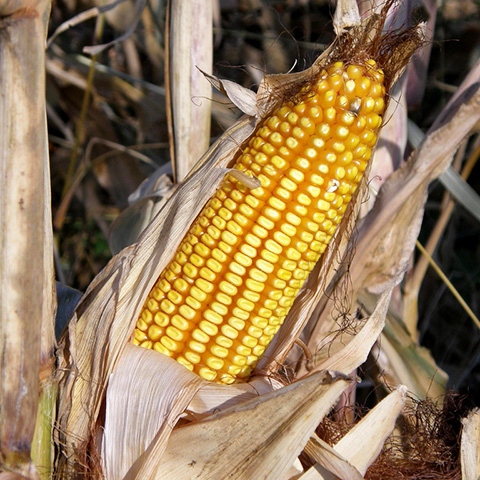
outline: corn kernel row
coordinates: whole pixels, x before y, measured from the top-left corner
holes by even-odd
[[[203,210],[181,243],[175,255],[150,292],[136,326],[134,343],[170,356],[205,379],[229,383],[248,377],[285,318],[299,290],[331,239],[366,168],[381,125],[385,99],[382,72],[371,59],[364,66],[335,63],[324,71],[314,87],[304,92],[303,99],[296,103],[287,102],[265,120],[239,156],[234,167],[261,180],[261,187],[251,190],[229,175]]]

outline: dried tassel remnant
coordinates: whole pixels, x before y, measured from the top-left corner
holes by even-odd
[[[250,190],[229,174],[202,211],[181,243],[175,255],[150,292],[136,325],[134,343],[147,348],[152,348],[176,360],[205,379],[225,383],[247,378],[284,320],[300,288],[329,243],[366,169],[381,126],[386,100],[383,72],[371,58],[363,63],[335,62],[322,71],[315,82],[297,95],[295,101],[287,101],[264,120],[237,159],[234,168],[257,177],[262,187]]]

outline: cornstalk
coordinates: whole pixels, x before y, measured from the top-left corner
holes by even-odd
[[[0,9],[0,192],[0,326],[0,471],[10,472],[10,478],[48,478],[50,467],[50,439],[51,423],[46,423],[37,433],[36,439],[46,438],[48,443],[39,442],[37,450],[46,453],[32,460],[32,444],[36,423],[38,400],[51,395],[52,354],[54,345],[54,291],[49,175],[45,109],[45,36],[50,4],[47,0],[5,2]],[[49,418],[49,412],[38,411],[39,420]]]

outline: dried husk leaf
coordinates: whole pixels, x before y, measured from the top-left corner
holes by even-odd
[[[338,480],[339,477],[335,476],[319,464],[315,464],[315,465],[309,468],[306,472],[301,475],[293,477],[291,480]]]
[[[363,475],[376,458],[382,449],[385,441],[393,431],[397,417],[402,413],[406,400],[407,388],[401,384],[396,390],[391,393],[377,405],[341,439],[338,443],[334,445],[334,449],[350,462]]]
[[[318,463],[313,466],[309,468],[306,472],[299,476],[294,477],[292,480],[338,480],[339,477],[334,475]],[[361,477],[351,477],[352,479],[357,478],[362,478]]]
[[[338,443],[331,447],[315,435],[314,435],[305,448],[305,452],[323,468],[314,467],[305,475],[299,478],[311,480],[325,478],[329,478],[329,473],[334,474],[341,478],[353,479],[357,478],[361,479],[382,449],[386,439],[390,436],[395,426],[396,419],[401,413],[405,405],[407,390],[406,386],[400,386],[377,405],[341,439]]]
[[[142,183],[128,198],[129,205],[116,219],[110,228],[109,233],[109,245],[113,254],[117,254],[124,248],[136,242],[140,235],[151,222],[162,207],[166,199],[171,193],[173,189],[173,184],[170,177],[171,171],[170,165],[166,166],[162,166],[146,179]]]
[[[227,79],[221,79],[202,71],[202,72],[214,88],[229,98],[232,103],[244,113],[250,116],[255,116],[258,114],[257,103],[257,97],[255,92]]]
[[[314,434],[305,447],[305,453],[318,463],[317,465],[311,468],[305,476],[305,479],[311,480],[316,479],[322,479],[329,480],[332,478],[331,474],[334,474],[333,478],[337,478],[353,480],[362,480],[363,476],[352,464],[331,446]],[[302,480],[304,480],[304,476],[301,476]]]
[[[141,478],[150,478],[178,480],[187,478],[208,479],[230,478],[238,480],[263,479],[279,480],[288,476],[288,471],[318,424],[348,384],[347,377],[331,377],[330,374],[320,373],[308,377],[284,388],[251,400],[214,415],[203,421],[175,429],[171,436],[165,452],[161,459],[157,454],[155,446],[149,450],[143,469],[135,476],[127,475],[126,479]]]
[[[107,391],[105,430],[102,447],[102,459],[104,463],[104,471],[107,477],[112,480],[123,478],[132,466],[154,440],[164,448],[173,428],[197,391],[206,382],[166,356],[157,355],[156,352],[131,345],[127,345],[110,379]]]
[[[246,383],[231,384],[227,390],[222,384],[210,382],[203,384],[191,401],[186,410],[187,418],[200,419],[204,418],[209,415],[260,395],[265,394],[285,386],[274,378],[262,377],[257,377]]]
[[[474,409],[466,418],[462,420],[463,426],[461,441],[461,451],[460,455],[462,475],[462,480],[478,480],[480,473],[480,413],[479,409]]]
[[[181,415],[183,419],[199,419],[271,391],[274,386],[266,379],[258,379],[254,382],[227,386],[206,381],[189,371],[173,360],[156,352],[128,344],[111,376],[106,394],[106,408],[105,433],[102,445],[102,459],[104,463],[104,471],[108,479],[122,479],[131,467],[133,471],[146,460],[140,458],[152,441],[156,443],[156,457],[160,458],[171,432]],[[273,384],[279,389],[280,384]]]
[[[404,323],[391,305],[387,314],[386,325],[376,346],[373,353],[380,368],[386,384],[392,386],[400,384],[407,385],[415,398],[439,398],[445,393],[448,377],[446,373],[437,366],[429,350],[419,345],[409,334]],[[359,301],[364,307],[367,312],[371,311],[375,303],[375,296],[362,291],[359,296]]]
[[[333,22],[334,29],[338,37],[351,27],[361,25],[361,19],[358,6],[356,0],[337,0],[335,12]]]
[[[348,374],[353,371],[365,362],[372,347],[380,335],[385,325],[385,319],[393,290],[389,290],[380,297],[374,311],[368,319],[362,329],[339,351],[333,354],[323,361],[316,365],[315,370],[333,370],[342,372]]]
[[[59,402],[57,444],[67,446],[62,449],[62,456],[57,458],[58,463],[67,463],[67,470],[74,469],[78,453],[93,433],[105,392],[108,379],[122,351],[130,340],[138,314],[149,291],[175,251],[188,227],[198,214],[203,205],[216,189],[224,176],[223,167],[227,166],[232,154],[255,127],[255,121],[246,119],[233,127],[213,145],[209,152],[184,182],[175,191],[151,224],[145,231],[138,243],[125,249],[111,260],[105,268],[94,280],[79,304],[66,332],[60,341],[58,353]]]
[[[10,472],[1,476],[39,478],[31,459],[31,446],[35,425],[38,397],[40,391],[39,374],[44,380],[50,375],[52,366],[51,354],[54,346],[53,327],[54,301],[52,297],[53,290],[50,200],[48,186],[48,157],[44,100],[45,78],[44,51],[45,25],[49,10],[48,2],[4,2],[0,8],[0,127],[0,230],[2,234],[0,242],[0,429],[0,458],[1,468]]]
[[[283,386],[272,379],[257,377],[247,384],[240,384],[227,387],[202,380],[172,360],[150,351],[147,358],[141,348],[130,346],[124,353],[114,373],[107,392],[107,419],[105,427],[106,460],[108,465],[114,465],[115,459],[120,459],[121,467],[116,466],[106,470],[108,478],[123,478],[119,471],[124,473],[126,466],[131,464],[143,451],[149,443],[156,428],[161,429],[164,436],[156,448],[155,458],[160,458],[168,439],[165,429],[172,428],[179,414],[186,410],[191,413],[193,418],[202,418],[209,414],[249,400],[254,397]],[[346,375],[364,362],[369,351],[382,329],[390,298],[391,292],[386,292],[379,301],[377,308],[363,328],[343,350],[326,361],[317,369],[333,371],[337,369]],[[169,399],[176,396],[179,390],[190,388],[195,379],[199,382],[179,408],[179,403],[165,404],[162,397]],[[149,367],[137,365],[136,359],[141,356],[150,362]],[[119,425],[109,423],[109,418],[122,420]],[[176,418],[171,418],[171,409],[174,405]],[[129,440],[132,436],[139,439],[135,444]],[[140,390],[149,394],[134,396]],[[162,372],[168,368],[171,374]],[[128,449],[129,453],[122,449]]]

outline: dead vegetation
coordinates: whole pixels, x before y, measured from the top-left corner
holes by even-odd
[[[426,0],[414,12],[426,21],[426,44],[391,94],[390,107],[365,197],[358,204],[360,222],[348,229],[354,240],[329,256],[334,265],[317,269],[292,316],[251,383],[222,391],[147,353],[135,351],[128,343],[143,293],[160,270],[181,229],[195,218],[198,207],[224,175],[225,159],[252,132],[252,120],[240,119],[243,111],[249,113],[263,93],[288,77],[272,77],[262,82],[264,75],[304,71],[334,39],[333,6],[322,1],[278,0],[212,1],[212,12],[199,10],[186,19],[161,0],[122,2],[114,7],[72,0],[52,4],[46,53],[46,103],[51,176],[53,242],[45,241],[54,252],[56,280],[85,294],[60,342],[56,356],[57,405],[40,407],[57,414],[54,421],[55,460],[35,457],[43,480],[55,466],[54,478],[95,478],[102,472],[110,478],[123,478],[128,473],[137,477],[203,470],[217,476],[229,467],[235,478],[251,478],[259,472],[293,478],[332,478],[314,476],[312,465],[324,465],[339,478],[474,479],[479,469],[462,463],[467,451],[478,449],[478,419],[468,411],[480,401],[479,255],[480,229],[479,134],[480,10],[475,2],[447,0],[442,6]],[[36,479],[28,456],[28,427],[21,461],[12,460],[10,443],[0,445],[2,467]],[[351,414],[355,404],[388,424],[363,452],[360,439],[372,428],[367,417]],[[228,98],[215,91],[195,67],[259,92],[259,97],[223,83]],[[81,294],[59,289],[57,321],[66,323]],[[468,305],[467,309],[414,245],[417,237]],[[219,140],[217,151],[175,190],[175,182],[184,178],[209,144]],[[42,336],[42,375],[49,380],[53,340]],[[386,21],[390,29],[408,26],[411,12],[395,4],[395,15]],[[241,425],[237,444],[219,436],[232,425]],[[213,461],[204,448],[211,440],[224,459]],[[192,437],[198,440],[186,455],[174,455]],[[279,432],[294,430],[294,441],[275,440]],[[291,452],[272,471],[268,465],[283,451]],[[141,400],[134,391],[150,386],[150,399]],[[270,442],[246,438],[259,429]],[[139,441],[129,427],[134,424],[145,434]],[[31,334],[40,333],[40,322],[32,318]],[[305,473],[293,462],[305,445],[301,458]],[[360,11],[365,16],[373,5],[362,1]],[[140,372],[143,365],[158,369],[154,375]],[[160,411],[166,416],[152,421],[148,413]],[[170,204],[155,218],[174,189]],[[334,405],[336,410],[312,432]],[[295,415],[313,416],[309,424]],[[291,348],[303,325],[300,343]],[[447,387],[461,393],[444,396]],[[173,428],[184,411],[181,427]],[[165,383],[172,386],[161,399]],[[3,432],[10,430],[6,422],[0,422]],[[50,399],[56,395],[42,384]],[[276,420],[275,428],[261,419]],[[48,278],[48,267],[38,278]],[[133,403],[136,416],[129,418]]]

